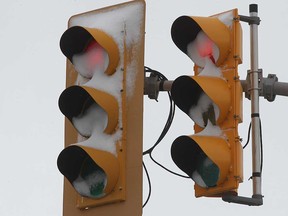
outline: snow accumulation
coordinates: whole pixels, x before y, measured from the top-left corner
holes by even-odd
[[[223,79],[223,75],[221,69],[215,65],[215,63],[219,57],[219,49],[214,42],[210,40],[208,36],[202,31],[200,31],[194,41],[193,41],[187,45],[187,53],[190,58],[199,66],[199,72],[198,76],[217,77]],[[199,97],[197,104],[191,107],[188,114],[195,122],[197,124],[205,128],[199,135],[210,135],[221,136],[222,133],[220,128],[209,120],[206,126],[203,118],[203,114],[207,112],[212,105],[214,112],[216,122],[220,115],[220,111],[219,108],[204,91],[203,91]],[[233,12],[225,13],[218,17],[221,21],[225,23],[228,27],[232,26],[233,16]]]
[[[219,57],[219,49],[215,43],[202,31],[200,31],[195,39],[187,45],[187,55],[191,58],[194,63],[201,67],[205,67],[207,62],[207,59],[210,59],[212,56],[215,62]]]
[[[140,27],[144,25],[144,16],[142,4],[133,3],[128,5],[122,6],[115,10],[114,8],[108,9],[94,13],[92,12],[73,17],[70,20],[69,26],[81,26],[91,28],[96,28],[106,33],[112,37],[118,46],[120,59],[115,73],[111,75],[104,73],[109,63],[109,56],[98,46],[93,47],[87,51],[85,55],[77,55],[73,56],[73,61],[75,68],[79,73],[75,84],[92,87],[109,93],[115,97],[119,104],[119,117],[118,128],[121,128],[122,126],[122,96],[121,92],[125,86],[123,86],[123,74],[126,74],[126,96],[129,97],[133,95],[134,91],[135,81],[137,74],[144,72],[135,70],[139,61],[132,58],[127,58],[132,60],[126,65],[124,57],[125,49],[133,51],[130,55],[137,55],[139,45],[138,44],[142,38]],[[82,116],[73,117],[73,125],[83,134],[87,135],[87,139],[79,135],[78,141],[77,145],[87,146],[107,151],[117,156],[116,147],[117,140],[121,138],[122,134],[122,130],[117,129],[114,134],[108,135],[103,132],[107,124],[107,115],[103,109],[95,102]],[[87,62],[93,55],[102,51],[104,61],[96,65],[87,66]],[[83,186],[82,188],[84,195],[87,188]]]
[[[79,193],[83,196],[89,197],[93,196],[93,198],[100,198],[104,196],[105,195],[103,192],[107,184],[107,177],[105,173],[102,170],[98,169],[99,170],[95,170],[94,172],[87,176],[86,176],[84,180],[80,175],[74,182],[73,180],[73,185],[75,189]]]
[[[94,103],[80,116],[74,117],[72,120],[74,126],[79,132],[81,134],[86,137],[90,137],[87,140],[82,138],[78,139],[79,143],[76,145],[83,146],[92,147],[109,152],[117,156],[116,147],[115,143],[121,138],[121,130],[117,130],[114,134],[110,135],[103,133],[103,132],[107,125],[108,118],[107,114],[98,104]]]
[[[222,13],[218,15],[215,16],[222,22],[229,28],[231,28],[233,23],[234,13],[233,15],[233,10],[229,11],[228,11],[224,13]]]
[[[206,126],[201,132],[197,133],[197,135],[202,136],[223,136],[223,133],[219,126],[215,125],[212,124],[210,120],[208,120],[208,122]]]
[[[192,106],[190,109],[188,114],[191,119],[198,125],[202,127],[206,126],[203,118],[203,114],[208,111],[209,108],[212,104],[216,121],[219,117],[220,111],[218,107],[207,95],[203,92],[200,96],[196,106]]]
[[[117,74],[122,74],[121,69],[125,68],[124,67],[124,61],[123,56],[125,45],[127,49],[132,48],[132,55],[137,53],[137,48],[133,49],[133,45],[138,43],[142,36],[138,26],[142,26],[144,21],[143,5],[135,3],[135,4],[126,5],[125,7],[120,7],[116,10],[112,9],[108,11],[106,10],[102,13],[88,13],[81,16],[72,17],[70,21],[70,26],[80,26],[99,29],[107,33],[114,39],[118,46],[121,58],[120,63],[115,74],[109,77],[109,83],[104,84],[105,89],[107,88],[107,84],[110,86],[118,85],[118,89],[122,89],[122,83],[123,77]],[[138,61],[132,60],[128,66],[127,64],[126,73],[126,85],[127,95],[129,96],[133,95],[134,85],[137,73],[135,70]],[[98,87],[98,83],[95,78],[93,82],[88,85],[95,85]],[[115,96],[118,98],[121,95],[117,93]],[[101,89],[103,85],[98,88],[100,89]]]
[[[187,48],[187,52],[190,58],[198,65],[203,68],[198,75],[199,76],[217,77],[222,78],[222,72],[215,64],[219,56],[219,50],[215,43],[213,43],[203,31],[200,31],[197,36],[195,40],[188,44]],[[199,98],[196,105],[191,107],[188,114],[195,123],[202,127],[205,127],[206,133],[204,134],[208,134],[210,130],[214,131],[215,129],[218,131],[215,127],[211,122],[206,125],[203,118],[203,114],[208,111],[209,107],[213,106],[214,114],[216,121],[219,117],[220,112],[219,108],[203,90]]]
[[[100,106],[95,103],[93,103],[85,112],[85,113],[80,116],[74,117],[72,119],[73,124],[75,128],[79,131],[79,133],[86,137],[90,137],[91,136],[93,131],[104,131],[107,125],[108,118],[107,114]],[[97,124],[94,123],[98,122],[97,123]]]

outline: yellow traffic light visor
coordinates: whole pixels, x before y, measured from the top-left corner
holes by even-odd
[[[179,49],[187,55],[187,45],[193,41],[194,41],[198,33],[202,30],[216,45],[219,49],[219,56],[217,60],[215,59],[216,66],[220,66],[224,61],[227,57],[230,51],[231,41],[229,28],[217,18],[213,17],[206,17],[182,16],[177,18],[172,25],[171,30],[171,35],[173,41]]]
[[[73,186],[77,192],[83,196],[91,198],[100,198],[108,194],[112,191],[116,184],[118,180],[119,174],[119,162],[115,155],[105,151],[101,151],[93,148],[79,145],[71,145],[63,150],[60,154],[57,160],[57,165],[59,170],[69,181]]]
[[[104,132],[111,135],[115,131],[118,124],[119,114],[119,108],[117,99],[113,96],[103,91],[89,87],[85,86],[70,86],[62,92],[59,98],[58,104],[61,111],[70,121],[73,125],[72,119],[79,116],[83,115],[88,108],[94,103],[98,104],[103,110],[107,113],[108,119],[107,125]],[[82,134],[78,131],[82,136],[87,136]]]
[[[98,29],[82,27],[80,26],[73,26],[65,31],[62,36],[60,40],[60,47],[63,53],[70,61],[73,65],[72,59],[73,55],[77,54],[84,53],[86,49],[90,42],[94,40],[101,46],[105,49],[108,54],[109,58],[109,64],[105,72],[108,75],[112,75],[116,70],[117,66],[119,62],[119,50],[117,45],[113,38],[104,32]]]
[[[194,106],[201,106],[199,99],[203,93],[207,95],[214,104],[216,104],[219,110],[219,114],[215,120],[218,125],[223,122],[226,118],[228,113],[231,106],[231,95],[230,90],[227,83],[224,79],[218,77],[196,76],[180,76],[173,82],[171,90],[171,95],[173,100],[178,107],[184,112],[191,117],[190,109]],[[198,123],[200,122],[194,122],[202,127],[206,126]]]
[[[206,136],[194,135],[192,136],[181,136],[176,139],[173,143],[171,147],[171,155],[173,160],[177,166],[191,178],[195,181],[195,183],[201,187],[207,188],[216,186],[224,182],[228,174],[231,163],[230,149],[226,140],[220,137]]]

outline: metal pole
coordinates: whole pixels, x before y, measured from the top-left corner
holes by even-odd
[[[251,86],[250,90],[249,88],[251,99],[251,115],[252,121],[251,119],[252,129],[252,167],[253,171],[252,175],[253,179],[253,198],[262,198],[261,185],[261,150],[260,127],[259,104],[259,87],[258,64],[258,24],[250,24],[250,39],[251,45],[250,43],[251,59],[251,68],[249,72],[249,75]],[[249,7],[250,17],[258,17],[258,8],[257,4],[251,4]]]
[[[273,90],[275,95],[277,95],[288,96],[288,83],[282,82],[275,82]]]

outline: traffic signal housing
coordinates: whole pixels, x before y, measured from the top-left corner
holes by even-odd
[[[238,132],[238,124],[242,122],[242,89],[238,73],[238,64],[242,64],[242,32],[239,20],[237,8],[226,12],[209,17],[196,17],[182,16],[175,20],[172,26],[171,31],[172,38],[177,47],[183,52],[195,63],[194,68],[194,76],[180,76],[172,83],[171,94],[175,104],[195,122],[194,127],[195,135],[184,135],[179,137],[172,143],[171,150],[171,156],[176,165],[192,179],[195,181],[195,196],[217,197],[229,193],[237,194],[238,184],[242,182],[243,176],[243,169],[242,148]]]
[[[82,214],[76,208],[89,210],[87,216],[98,214],[105,215],[125,214],[142,215],[142,132],[143,128],[144,50],[145,1],[140,0],[116,5],[73,16],[69,21],[69,27],[63,34],[60,40],[60,49],[67,58],[66,79],[66,88],[59,97],[59,108],[65,116],[65,147],[59,155],[57,161],[58,169],[65,176],[64,187],[64,197],[63,216]],[[102,208],[90,208],[100,206]]]

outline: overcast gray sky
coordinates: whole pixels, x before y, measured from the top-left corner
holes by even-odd
[[[67,27],[67,21],[72,15],[123,2],[119,0],[97,0],[91,1],[69,0],[56,1],[14,0],[15,1],[1,1],[0,14],[1,29],[0,34],[1,63],[0,108],[0,132],[1,148],[0,167],[1,171],[0,186],[0,216],[62,216],[62,191],[63,177],[57,169],[56,162],[58,155],[63,148],[64,118],[58,107],[58,99],[65,86],[65,58],[59,48],[59,39]],[[152,182],[152,197],[143,211],[144,216],[167,215],[193,215],[197,213],[204,215],[245,215],[260,214],[284,216],[288,215],[287,194],[286,184],[288,180],[287,165],[288,144],[286,139],[288,98],[278,96],[274,102],[270,103],[261,98],[260,103],[260,112],[262,123],[264,151],[263,185],[264,205],[260,207],[251,207],[225,203],[221,199],[203,198],[194,198],[193,181],[173,176],[152,163],[146,155],[145,160]],[[171,25],[176,18],[183,15],[207,16],[235,8],[239,8],[239,14],[249,15],[248,7],[250,3],[259,3],[259,15],[262,21],[259,27],[259,67],[263,68],[265,77],[270,73],[275,73],[282,82],[288,81],[288,72],[285,66],[287,61],[288,39],[288,4],[286,0],[271,1],[223,0],[179,0],[175,1],[159,0],[155,1],[147,0],[146,17],[145,65],[158,70],[170,79],[174,79],[183,74],[192,74],[193,62],[173,44],[170,34]],[[165,123],[168,113],[168,99],[165,93],[161,93],[158,103],[145,97],[144,130],[144,149],[149,148],[156,141]],[[173,163],[170,156],[170,147],[175,138],[183,134],[192,134],[192,121],[177,108],[174,122],[168,134],[153,154],[156,159],[174,171],[181,172]],[[247,180],[251,174],[251,144],[244,152],[244,182],[240,185],[239,194],[245,196],[252,196],[251,182]],[[243,22],[243,51],[244,61],[239,70],[241,79],[245,79],[250,62],[249,47],[249,26]],[[244,121],[239,130],[241,136],[246,142],[250,111],[250,101],[244,99]],[[147,182],[144,175],[144,201],[148,193]]]

